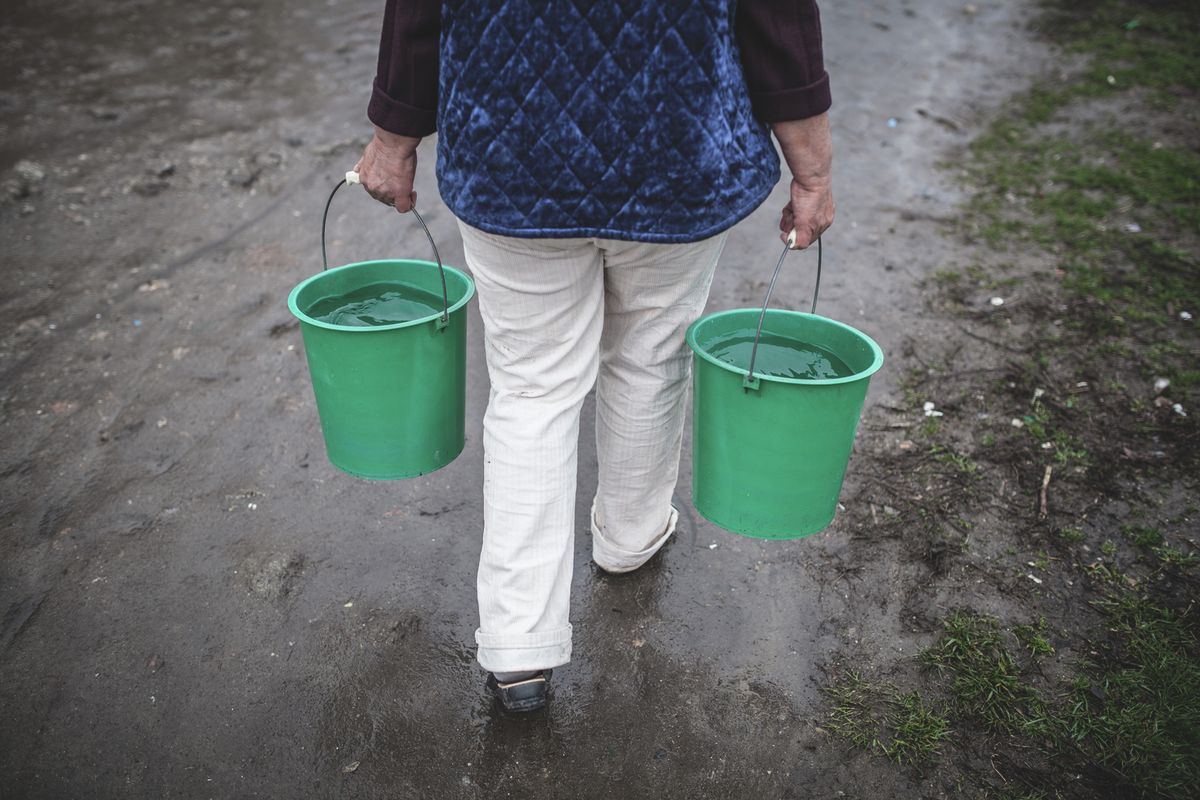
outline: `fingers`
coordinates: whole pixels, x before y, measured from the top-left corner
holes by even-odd
[[[793,179],[791,187],[791,197],[781,216],[781,239],[786,242],[787,234],[794,228],[797,235],[792,249],[805,249],[813,244],[833,222],[835,209],[831,188],[828,184],[815,187],[805,186]]]
[[[399,213],[406,213],[415,208],[416,203],[417,193],[413,190],[407,199],[403,198],[396,198],[392,204]]]
[[[787,203],[782,210],[779,227],[780,231],[780,240],[785,243],[794,227],[794,216],[791,203]]]
[[[815,242],[819,234],[814,228],[810,227],[797,228],[795,241],[792,249],[801,250],[805,249]]]
[[[402,188],[398,190],[393,181],[385,182],[381,185],[377,184],[372,177],[362,176],[362,185],[370,196],[382,204],[394,207],[401,213],[407,213],[415,206],[417,193],[411,190],[405,195]]]
[[[391,196],[373,187],[364,181],[362,184],[367,193],[374,199],[386,205],[392,205],[394,201]]]
[[[361,184],[370,196],[378,202],[395,208],[402,214],[413,209],[417,195],[413,190],[416,162],[415,152],[398,155],[382,147],[374,139],[367,146],[355,169],[359,174]]]
[[[791,245],[791,249],[802,250],[810,246],[830,227],[831,219],[819,224],[794,224],[794,218],[790,213],[785,211],[780,227],[781,231],[780,240],[786,244],[791,234],[795,231],[795,240]]]

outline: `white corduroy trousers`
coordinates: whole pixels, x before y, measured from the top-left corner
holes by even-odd
[[[569,619],[574,544],[577,450],[581,407],[588,392],[596,385],[596,440],[600,480],[591,508],[592,554],[596,565],[612,573],[637,569],[673,535],[678,514],[670,502],[677,480],[691,360],[685,330],[703,311],[726,234],[687,244],[652,244],[600,238],[530,239],[489,234],[459,221],[467,262],[477,285],[491,388],[484,423],[484,529],[477,584],[480,622],[476,635],[479,664],[489,671],[514,672],[555,667],[570,661],[572,628]]]

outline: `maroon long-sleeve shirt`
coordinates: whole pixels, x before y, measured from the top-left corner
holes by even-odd
[[[831,104],[828,74],[824,69],[819,11],[815,0],[737,0],[735,31],[754,114],[765,123],[807,118],[825,112]],[[379,127],[397,134],[420,137],[436,131],[441,0],[387,0],[376,76],[367,117]]]

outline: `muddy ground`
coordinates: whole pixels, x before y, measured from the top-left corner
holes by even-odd
[[[0,293],[0,614],[0,794],[6,798],[125,797],[954,797],[955,779],[898,768],[828,733],[825,684],[847,662],[881,670],[929,645],[945,612],[963,605],[1008,616],[1029,600],[1025,578],[972,566],[946,570],[944,541],[911,541],[893,519],[914,510],[888,495],[898,455],[926,417],[905,378],[929,350],[977,324],[927,308],[928,279],[947,265],[974,262],[979,245],[947,231],[965,197],[952,162],[1003,99],[1026,84],[1050,56],[1025,28],[1025,3],[844,2],[823,9],[835,101],[838,221],[827,237],[821,311],[870,332],[890,360],[874,384],[841,515],[827,532],[799,542],[756,542],[719,531],[691,510],[687,442],[677,501],[686,514],[681,534],[652,568],[625,579],[604,579],[591,568],[586,534],[578,538],[574,593],[575,661],[555,673],[552,709],[531,719],[508,719],[492,709],[473,658],[474,576],[482,517],[480,424],[487,391],[478,317],[471,311],[467,449],[450,467],[418,480],[376,484],[339,474],[325,460],[298,331],[284,304],[289,287],[319,268],[319,214],[328,188],[355,160],[370,131],[364,118],[382,4],[375,2],[65,2],[11,2],[0,24],[0,176],[18,182],[0,206],[5,281]],[[787,194],[784,186],[734,231],[715,282],[709,309],[748,305],[760,299],[777,251],[776,218]],[[421,232],[361,195],[340,197],[330,228],[333,260],[425,254]],[[433,139],[422,144],[418,191],[446,261],[463,264],[452,217],[436,200]],[[813,259],[793,255],[776,295],[779,306],[806,308]],[[592,438],[581,438],[579,531],[595,479]],[[1004,504],[974,519],[976,542],[1004,523]],[[955,367],[970,372],[985,355],[965,348]]]

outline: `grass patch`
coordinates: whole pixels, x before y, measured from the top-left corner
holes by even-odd
[[[1122,526],[1122,531],[1132,544],[1138,547],[1145,548],[1151,548],[1163,544],[1164,539],[1162,533],[1154,528],[1130,524],[1126,524]]]
[[[1034,400],[1030,413],[1022,416],[1024,428],[1032,437],[1042,451],[1052,456],[1054,462],[1062,466],[1087,466],[1091,460],[1090,453],[1080,438],[1055,424],[1054,415],[1046,404],[1039,399]],[[1074,398],[1068,398],[1060,415],[1064,415],[1075,406]]]
[[[1136,87],[1193,96],[1200,82],[1200,16],[1191,2],[1115,2],[1095,0],[1081,3],[1049,2],[1041,28],[1076,52],[1092,54],[1092,66],[1073,79],[1036,87],[1011,101],[1010,110],[972,143],[968,172],[978,189],[968,207],[976,236],[1000,249],[1017,242],[1045,247],[1060,255],[1062,282],[1070,309],[1067,328],[1085,338],[1086,349],[1098,359],[1127,363],[1141,375],[1167,377],[1180,391],[1197,386],[1194,335],[1187,344],[1164,332],[1179,328],[1178,312],[1200,309],[1200,258],[1191,243],[1200,235],[1200,155],[1194,135],[1181,143],[1159,140],[1152,129],[1141,137],[1115,119],[1063,126],[1046,124],[1067,115],[1080,102]],[[1062,341],[1056,353],[1081,345],[1079,336]],[[1123,109],[1124,118],[1137,117],[1138,110]]]
[[[979,471],[978,465],[966,455],[948,449],[939,445],[932,445],[929,452],[937,462],[951,466],[962,477],[971,478],[975,477]]]
[[[1112,581],[1113,592],[1093,604],[1105,615],[1107,636],[1093,644],[1095,655],[1081,662],[1058,696],[1043,697],[1031,684],[1032,662],[1053,654],[1044,617],[1029,625],[1017,625],[1007,632],[992,618],[965,610],[946,617],[939,640],[921,654],[920,660],[946,677],[954,715],[965,722],[980,721],[993,733],[1006,735],[1021,748],[1036,747],[1055,760],[1121,788],[1122,796],[1187,798],[1200,796],[1200,655],[1192,612],[1174,612],[1135,592],[1120,588],[1120,580]],[[1032,659],[1028,668],[1008,649],[1008,633]]]
[[[1034,659],[1054,654],[1054,650],[1047,636],[1047,623],[1044,617],[1040,617],[1035,624],[1015,626],[1012,630],[1014,634],[1023,647]]]
[[[828,726],[830,730],[857,747],[886,757],[902,765],[923,766],[933,761],[950,734],[949,723],[945,716],[924,701],[917,692],[904,692],[889,684],[871,684],[854,671],[850,671],[825,689],[831,704]]]
[[[1084,60],[1012,99],[968,152],[963,167],[974,192],[964,214],[966,235],[991,251],[932,276],[931,312],[953,317],[970,337],[993,346],[979,364],[915,348],[902,386],[907,409],[934,399],[948,414],[916,421],[911,440],[875,458],[881,474],[870,486],[870,526],[916,542],[903,552],[943,588],[990,595],[1000,608],[1028,599],[1039,604],[1032,623],[1010,625],[968,609],[946,615],[931,646],[920,653],[916,693],[871,684],[852,673],[830,689],[831,729],[863,749],[893,757],[897,730],[914,729],[903,743],[941,730],[918,711],[945,722],[945,735],[896,759],[913,764],[916,753],[955,748],[957,776],[989,797],[1200,798],[1200,650],[1197,646],[1200,553],[1190,534],[1195,507],[1174,518],[1183,498],[1200,491],[1200,335],[1200,135],[1194,121],[1200,101],[1200,14],[1194,1],[1047,0],[1038,26]],[[951,552],[941,538],[949,530],[988,546]],[[1004,288],[1003,308],[980,307],[989,287]],[[1037,573],[1017,572],[1002,554],[1020,558]],[[978,772],[973,759],[983,751],[992,757]]]
[[[1085,532],[1078,528],[1072,527],[1067,527],[1059,530],[1058,535],[1063,541],[1071,543],[1080,543],[1087,539]]]
[[[1164,566],[1183,570],[1195,568],[1200,562],[1200,558],[1193,552],[1186,552],[1174,547],[1164,545],[1151,548],[1152,551]]]
[[[1075,94],[1085,96],[1142,86],[1173,93],[1200,90],[1200,17],[1192,0],[1160,0],[1156,2],[1130,2],[1126,0],[1058,0],[1047,4],[1047,10],[1038,24],[1040,30],[1067,44],[1071,51],[1091,55],[1091,64],[1080,81],[1071,88]]]
[[[1122,532],[1127,540],[1144,553],[1148,552],[1157,558],[1159,569],[1187,570],[1195,567],[1200,561],[1196,554],[1173,546],[1168,543],[1165,535],[1159,529],[1142,525],[1126,524],[1121,526]]]
[[[992,618],[968,612],[954,612],[944,620],[942,636],[936,644],[921,653],[921,663],[950,678],[949,691],[957,715],[982,722],[992,732],[1013,732],[1019,730],[1029,719],[1028,707],[1038,699],[1022,679],[1022,669],[1004,643],[1002,631]]]
[[[1096,603],[1105,613],[1111,638],[1102,645],[1103,656],[1085,663],[1068,696],[1053,720],[1061,744],[1069,744],[1116,779],[1146,796],[1200,797],[1200,653],[1191,612],[1175,613],[1131,592],[1121,592]]]

